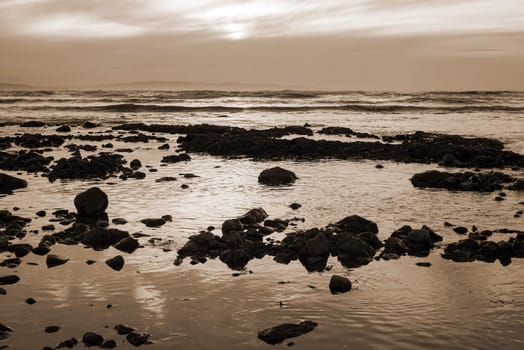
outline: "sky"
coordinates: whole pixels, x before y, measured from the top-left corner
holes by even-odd
[[[225,87],[254,87],[359,90],[524,90],[524,0],[343,0],[304,1],[292,0],[267,1],[255,0],[0,0],[0,83],[16,83],[47,87],[82,88],[102,88],[116,83],[139,82],[191,82]]]

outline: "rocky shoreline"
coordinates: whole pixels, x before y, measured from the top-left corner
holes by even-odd
[[[447,168],[469,169],[460,173],[434,170],[412,175],[411,182],[415,187],[469,192],[522,191],[524,180],[503,171],[517,171],[524,166],[524,156],[504,149],[504,144],[495,140],[418,132],[388,137],[356,132],[348,128],[325,128],[315,133],[308,125],[258,130],[207,125],[183,126],[135,124],[123,124],[101,132],[93,132],[98,126],[92,123],[75,126],[48,126],[42,123],[26,123],[18,126],[25,128],[43,128],[42,132],[0,137],[0,169],[18,174],[0,174],[0,195],[16,196],[18,190],[31,188],[31,179],[19,178],[24,172],[45,177],[51,182],[112,179],[140,181],[154,172],[155,167],[145,168],[139,158],[126,159],[125,149],[116,149],[109,143],[95,146],[71,143],[75,141],[140,143],[163,142],[158,151],[167,153],[156,166],[194,161],[192,155],[200,153],[223,157],[246,157],[256,160],[320,160],[324,159],[355,160],[361,159],[438,165]],[[345,268],[356,268],[380,260],[386,261],[398,259],[405,255],[425,257],[437,249],[443,258],[456,262],[499,262],[506,267],[514,258],[524,258],[524,231],[508,229],[498,231],[512,236],[505,240],[491,241],[493,231],[456,226],[446,223],[445,228],[468,237],[452,242],[443,242],[443,237],[427,225],[416,228],[406,225],[399,228],[384,239],[380,239],[378,224],[364,217],[352,214],[324,227],[293,230],[291,225],[302,218],[269,218],[264,208],[254,208],[240,216],[224,220],[219,231],[212,226],[193,235],[178,250],[174,265],[180,266],[187,259],[192,266],[216,258],[235,271],[245,271],[250,261],[270,256],[274,262],[285,265],[298,260],[308,272],[329,273],[328,259],[334,256]],[[123,253],[105,260],[105,265],[117,272],[124,267],[127,256],[151,243],[149,236],[118,229],[118,225],[127,222],[122,218],[109,218],[107,210],[111,200],[101,188],[92,187],[71,198],[77,211],[56,210],[50,216],[42,209],[34,214],[39,217],[50,217],[49,222],[38,231],[27,231],[32,220],[7,210],[0,210],[0,253],[7,253],[0,266],[9,269],[16,269],[29,254],[45,256],[47,268],[56,268],[69,262],[69,257],[53,253],[54,245],[80,245],[98,251],[112,247]],[[318,323],[303,320],[297,324],[287,323],[260,331],[257,336],[270,345],[313,331]],[[292,186],[301,176],[281,167],[268,168],[259,173],[258,182],[264,186]],[[333,294],[351,292],[351,280],[333,274],[328,288]],[[87,331],[82,338],[84,345],[114,348],[116,342]],[[149,334],[132,329],[127,333],[122,333],[132,346],[150,344]],[[21,280],[17,274],[0,274],[0,294],[7,294]],[[319,140],[308,138],[316,134],[340,135],[373,140],[352,142]],[[141,222],[147,228],[159,227],[172,220],[171,216],[149,217],[145,214]],[[0,340],[17,331],[0,322]],[[76,346],[80,342],[75,338],[71,338],[50,349]],[[29,233],[41,235],[37,245],[26,242],[25,238]],[[45,154],[58,150],[69,153],[70,157],[54,158]],[[163,177],[156,182],[176,181],[176,177]],[[170,151],[173,136],[177,143],[177,151]],[[55,222],[66,227],[61,230],[54,227]],[[292,203],[293,210],[300,208],[300,203]],[[497,169],[488,172],[473,168]],[[197,177],[186,172],[184,178]],[[421,262],[419,266],[429,267],[428,263]],[[81,133],[69,135],[73,130]],[[61,134],[45,134],[50,131]]]

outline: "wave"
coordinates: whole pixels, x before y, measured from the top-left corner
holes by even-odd
[[[27,107],[27,109],[34,110],[54,110],[77,111],[108,112],[214,112],[231,113],[247,111],[286,112],[303,112],[321,110],[346,111],[360,112],[385,113],[419,112],[432,113],[462,113],[485,112],[504,112],[515,113],[524,112],[524,107],[497,105],[478,105],[456,106],[432,106],[410,105],[386,105],[354,104],[332,105],[277,106],[257,105],[247,107],[215,105],[199,106],[173,105],[141,104],[124,103],[117,104],[90,106],[37,106]]]

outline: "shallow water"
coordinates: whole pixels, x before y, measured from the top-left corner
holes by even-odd
[[[17,349],[37,349],[91,331],[116,340],[120,349],[131,347],[111,328],[118,323],[125,323],[152,334],[152,349],[238,349],[271,347],[257,339],[257,331],[282,323],[310,319],[320,324],[313,332],[292,340],[298,349],[491,349],[495,348],[520,349],[524,348],[524,260],[515,258],[510,266],[478,262],[461,264],[442,259],[438,247],[426,258],[404,257],[395,261],[375,261],[366,266],[353,269],[343,268],[335,258],[331,258],[332,271],[310,274],[296,261],[288,265],[277,264],[269,257],[249,262],[246,273],[237,277],[219,260],[192,267],[187,259],[180,267],[172,265],[177,251],[190,236],[212,225],[219,228],[224,220],[235,217],[254,207],[263,207],[271,218],[305,218],[287,230],[325,226],[354,213],[377,222],[381,239],[387,238],[393,230],[407,224],[417,227],[427,224],[444,237],[444,243],[463,238],[442,225],[446,221],[469,227],[475,225],[480,229],[524,229],[523,219],[512,215],[523,208],[524,194],[508,190],[506,200],[494,202],[495,193],[460,193],[414,189],[408,179],[416,172],[439,168],[435,165],[382,162],[384,169],[376,169],[373,161],[257,162],[246,159],[225,159],[204,155],[193,155],[190,162],[160,166],[160,158],[174,151],[157,151],[158,142],[131,144],[113,142],[116,147],[132,147],[135,151],[125,155],[127,160],[140,159],[143,165],[159,169],[142,180],[60,181],[50,184],[46,178],[23,174],[30,186],[0,200],[2,208],[19,207],[18,215],[34,218],[29,228],[39,228],[48,223],[49,216],[37,219],[36,210],[74,209],[73,198],[77,193],[94,185],[101,187],[109,196],[108,216],[125,218],[129,221],[121,229],[150,235],[139,240],[145,246],[131,255],[125,254],[126,266],[117,273],[103,264],[106,259],[121,253],[112,248],[98,252],[78,246],[53,246],[52,252],[72,259],[64,265],[47,270],[44,258],[29,254],[15,271],[0,266],[0,275],[15,273],[21,277],[19,284],[4,287],[9,294],[0,297],[1,321],[16,330],[0,344]],[[514,151],[524,153],[523,116],[517,113],[360,113],[340,111],[295,112],[291,113],[247,111],[219,117],[217,113],[126,113],[45,111],[29,112],[18,104],[0,111],[6,121],[38,119],[53,122],[84,120],[117,122],[132,121],[184,124],[207,123],[255,128],[310,123],[316,131],[322,126],[347,126],[359,131],[386,135],[422,130],[498,138]],[[261,170],[277,164],[295,172],[300,179],[292,186],[273,188],[259,185],[256,180]],[[333,273],[349,276],[353,283],[353,291],[340,295],[331,295],[327,286]],[[159,228],[146,228],[139,220],[167,214],[174,216],[172,221]],[[43,130],[3,126],[0,135]],[[55,334],[44,333],[45,326],[57,324],[63,327]],[[154,181],[163,176],[176,176],[178,181],[163,183]],[[247,96],[242,103],[260,103],[260,97]],[[24,240],[35,243],[40,240],[41,234],[27,236]],[[287,207],[295,201],[303,205],[296,212]],[[428,268],[415,266],[419,261],[429,261],[433,265]],[[194,173],[200,177],[185,179],[180,173]],[[30,296],[38,302],[30,306],[23,301]],[[524,170],[507,171],[522,178]],[[148,243],[150,237],[162,238],[157,244]],[[166,135],[175,147],[177,135]],[[509,235],[498,234],[493,240],[506,239]],[[73,133],[86,133],[79,127],[73,127]],[[85,263],[86,259],[97,260],[91,267]],[[208,103],[201,98],[190,103]],[[9,254],[0,252],[1,260]],[[108,129],[106,124],[95,131]],[[285,342],[275,348],[287,347]]]

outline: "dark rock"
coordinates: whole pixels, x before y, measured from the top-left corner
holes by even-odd
[[[32,305],[36,303],[36,300],[33,298],[28,298],[24,301],[29,305]]]
[[[297,324],[286,323],[278,326],[266,329],[258,332],[258,338],[271,345],[277,344],[282,342],[286,339],[296,337],[311,332],[318,324],[314,322],[310,321],[304,321]]]
[[[57,255],[53,254],[48,254],[46,258],[46,264],[48,268],[50,268],[65,264],[69,259],[61,257]]]
[[[43,256],[49,253],[50,252],[50,248],[46,245],[45,244],[41,244],[34,248],[33,247],[32,253],[36,255]]]
[[[0,288],[0,295],[7,295],[7,291],[3,288]]]
[[[264,209],[262,208],[257,208],[249,210],[247,213],[237,218],[242,224],[249,225],[256,224],[260,223],[264,221],[264,219],[268,217],[268,215]]]
[[[0,285],[7,285],[16,284],[20,279],[18,276],[14,275],[8,275],[4,276],[0,276]]]
[[[61,342],[60,342],[56,348],[57,349],[68,347],[66,348],[72,348],[78,344],[78,340],[74,337]]]
[[[223,234],[227,234],[231,232],[235,232],[241,231],[243,230],[243,226],[239,219],[231,219],[224,221],[222,225],[222,232]]]
[[[128,169],[124,167],[124,160],[122,155],[116,154],[111,154],[102,152],[96,155],[92,155],[82,159],[78,154],[70,158],[62,158],[58,160],[47,176],[50,182],[54,182],[58,179],[77,179],[81,180],[92,179],[105,179],[110,176]]]
[[[160,150],[168,150],[170,147],[170,145],[168,144],[163,144],[157,148]]]
[[[132,331],[131,333],[127,334],[126,338],[129,343],[136,347],[149,343],[149,339],[150,335],[149,334],[140,332]]]
[[[417,262],[416,265],[422,267],[430,267],[431,265],[431,263],[429,262]]]
[[[20,258],[25,256],[31,252],[33,248],[30,244],[24,243],[21,243],[17,244],[13,244],[8,247],[8,251],[15,253],[16,257]]]
[[[351,281],[348,279],[344,277],[336,275],[333,275],[330,280],[329,287],[331,293],[334,294],[344,293],[350,291],[352,287]]]
[[[342,229],[347,232],[351,232],[356,234],[366,232],[378,233],[378,229],[377,224],[373,222],[357,215],[353,215],[347,217],[336,223],[336,226]]]
[[[114,225],[123,225],[127,223],[127,220],[123,218],[115,218],[111,220]]]
[[[385,246],[384,249],[383,254],[393,254],[402,255],[408,252],[408,248],[406,244],[402,239],[395,237],[391,236],[393,237],[389,237],[385,242]]]
[[[104,338],[100,335],[92,332],[88,332],[83,335],[82,342],[86,344],[88,346],[99,346],[104,342]]]
[[[408,247],[408,253],[416,255],[427,255],[424,253],[428,253],[433,246],[433,242],[430,235],[429,231],[422,229],[418,230],[413,230],[409,233],[407,237],[406,244]]]
[[[174,177],[162,177],[157,179],[156,178],[155,182],[168,182],[174,181],[178,180]]]
[[[131,237],[126,237],[115,244],[114,247],[119,250],[125,252],[129,253],[133,253],[139,246],[139,241]]]
[[[124,324],[118,324],[114,327],[115,329],[119,335],[125,335],[135,331],[135,329],[131,327]]]
[[[129,236],[129,232],[116,229],[109,229],[98,226],[96,226],[83,233],[81,241],[84,244],[96,250],[106,249],[110,246],[115,244],[125,238]]]
[[[458,227],[453,228],[453,231],[457,233],[458,234],[464,234],[468,233],[468,229],[465,227],[460,226]]]
[[[120,271],[123,267],[125,262],[124,263],[124,259],[122,256],[118,255],[119,256],[116,256],[107,260],[106,259],[106,264],[114,270],[116,271]]]
[[[78,213],[77,222],[89,224],[96,224],[97,221],[102,220],[108,221],[108,217],[105,211],[108,206],[108,197],[99,187],[93,187],[83,192],[82,192],[75,197],[74,203]]]
[[[339,252],[338,258],[344,266],[351,267],[355,267],[368,264],[373,259],[375,252],[373,248],[364,241],[350,234],[345,234],[340,237],[336,242],[336,246]]]
[[[161,159],[161,163],[175,163],[185,161],[189,161],[192,159],[191,158],[187,153],[183,153],[181,154],[164,156],[162,160]]]
[[[476,252],[475,255],[475,259],[478,260],[488,262],[493,262],[497,259],[499,258],[499,248],[498,244],[492,241],[487,241],[480,243],[479,248]]]
[[[60,327],[58,326],[48,326],[45,328],[45,332],[48,333],[55,333],[59,331]]]
[[[524,191],[524,179],[517,179],[515,182],[508,187],[509,189],[519,191]]]
[[[0,173],[0,194],[12,194],[14,190],[24,188],[26,188],[28,184],[25,180],[8,175],[9,174]]]
[[[46,215],[46,211],[42,210],[39,211],[35,214],[39,217],[45,217]]]
[[[83,128],[88,129],[96,128],[97,126],[97,125],[89,121],[87,121],[82,124],[82,126]]]
[[[113,349],[117,347],[117,345],[115,341],[113,340],[105,340],[100,346],[100,348],[105,349]]]
[[[147,219],[142,219],[141,222],[142,223],[148,227],[159,227],[165,224],[167,222],[162,218],[145,218]]]
[[[41,230],[42,229],[44,231],[51,231],[55,230],[55,226],[51,224],[50,225],[46,225],[42,226]]]
[[[56,132],[64,132],[66,133],[71,131],[71,128],[67,125],[63,125],[59,127],[56,130]]]
[[[140,169],[142,167],[142,163],[137,159],[135,159],[131,161],[130,164],[131,169],[136,170]]]
[[[458,191],[469,191],[492,192],[501,189],[503,184],[513,181],[512,177],[501,172],[479,173],[468,172],[458,173],[454,173],[442,172],[433,170],[415,174],[411,179],[413,186],[421,188],[439,188]]]
[[[20,124],[20,127],[27,128],[39,127],[43,127],[46,126],[46,123],[39,121],[28,121]]]
[[[305,246],[301,249],[300,253],[307,256],[320,256],[329,255],[330,251],[330,242],[322,232],[319,232],[315,237],[310,239],[305,242]]]
[[[226,264],[230,268],[234,270],[239,270],[244,268],[247,264],[251,258],[244,249],[228,249],[223,251],[220,255],[220,260]]]
[[[300,208],[301,206],[302,205],[297,203],[293,203],[289,205],[290,208],[294,210],[296,210]]]
[[[291,171],[284,169],[280,167],[274,167],[269,169],[263,170],[260,174],[258,178],[259,183],[271,186],[288,185],[294,183],[296,179],[298,179],[296,175]]]

